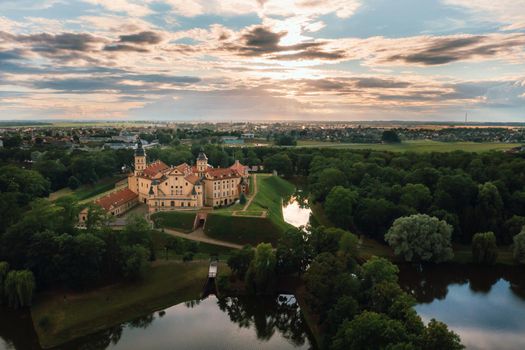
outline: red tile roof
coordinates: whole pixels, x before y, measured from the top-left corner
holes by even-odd
[[[102,207],[106,210],[110,210],[112,208],[118,207],[128,202],[136,199],[139,196],[128,188],[127,188],[111,193],[109,195],[99,198],[94,202]]]
[[[230,169],[236,170],[239,174],[245,174],[247,167],[243,165],[238,161],[236,161],[231,167],[230,165]]]
[[[197,175],[192,173],[185,176],[185,180],[195,185],[199,179],[199,175],[198,177]]]
[[[214,179],[233,178],[235,178],[240,177],[239,173],[235,170],[230,168],[213,168],[215,169],[210,169],[206,172]]]
[[[154,177],[161,172],[162,172],[169,169],[169,168],[164,162],[160,161],[156,161],[147,166],[143,171],[142,174],[148,177]]]

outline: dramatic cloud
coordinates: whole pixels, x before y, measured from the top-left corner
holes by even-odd
[[[149,31],[144,31],[139,33],[126,35],[121,35],[120,38],[120,42],[125,42],[139,44],[156,44],[160,43],[163,39],[161,35],[155,32]]]
[[[525,120],[525,30],[524,0],[489,1],[441,0],[434,2],[369,2],[357,0],[56,0],[0,0],[0,118],[166,118],[289,119],[424,118],[453,118],[467,109],[472,118]],[[394,19],[400,12],[407,15],[406,22]]]

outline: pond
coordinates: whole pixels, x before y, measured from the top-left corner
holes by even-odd
[[[418,303],[416,310],[426,323],[433,318],[444,322],[461,336],[463,344],[469,349],[476,350],[496,349],[505,350],[525,349],[525,269],[517,267],[491,267],[460,265],[425,266],[421,271],[409,266],[401,266],[400,281],[403,288],[417,299]]]
[[[216,299],[215,295],[203,300],[192,301],[176,305],[159,312],[153,313],[119,325],[93,335],[77,340],[65,345],[59,349],[190,349],[275,349],[279,350],[298,349],[314,349],[312,340],[298,304],[293,295],[280,295],[276,297],[240,297]],[[35,336],[32,332],[33,342],[26,341],[17,329],[13,328],[10,334],[0,331],[0,349],[34,349]],[[12,343],[12,346],[2,346],[2,341]],[[18,343],[11,341],[18,334]]]
[[[282,209],[284,221],[296,227],[305,226],[309,224],[312,211],[309,205],[307,195],[302,189],[298,189],[289,199],[283,200],[283,204]]]

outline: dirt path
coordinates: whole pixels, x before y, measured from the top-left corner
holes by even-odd
[[[257,194],[258,189],[257,186],[257,174],[254,174],[253,179],[253,193],[249,200],[247,202],[242,210],[242,211],[246,211],[251,204],[253,200]]]
[[[200,242],[212,244],[230,248],[237,249],[242,249],[243,246],[238,244],[223,241],[211,238],[205,235],[201,227],[190,233],[186,233],[180,232],[172,229],[164,228],[164,232],[169,235],[182,238]]]

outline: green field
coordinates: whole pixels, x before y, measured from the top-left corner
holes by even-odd
[[[193,231],[194,224],[196,215],[196,211],[173,211],[169,212],[161,212],[151,215],[152,220],[159,223],[158,226],[176,230],[188,233]]]
[[[135,318],[182,302],[199,299],[202,288],[207,277],[208,261],[198,261],[187,263],[164,261],[153,265],[150,270],[141,281],[120,283],[81,293],[69,293],[59,292],[43,294],[37,298],[31,311],[34,325],[42,346],[46,348],[53,347],[79,337],[96,332]],[[220,267],[221,274],[227,274],[229,269],[222,263]],[[44,330],[41,325],[46,323],[48,323]]]
[[[204,232],[211,237],[240,244],[250,244],[255,245],[261,242],[269,242],[275,244],[281,233],[291,226],[284,222],[282,214],[282,198],[291,195],[295,189],[294,185],[279,177],[260,174],[257,177],[258,192],[250,205],[244,215],[240,212],[236,216],[232,216],[233,211],[227,211],[221,210],[208,214]],[[258,217],[246,216],[248,213],[252,215],[259,215],[266,211],[266,217]]]
[[[382,151],[403,152],[450,152],[459,150],[469,152],[484,152],[494,150],[507,150],[516,147],[521,146],[521,144],[511,143],[485,143],[463,142],[442,142],[427,140],[420,140],[416,141],[405,141],[399,144],[367,144],[345,143],[340,143],[316,141],[298,141],[297,147],[326,148],[349,149],[363,150],[366,149]]]

